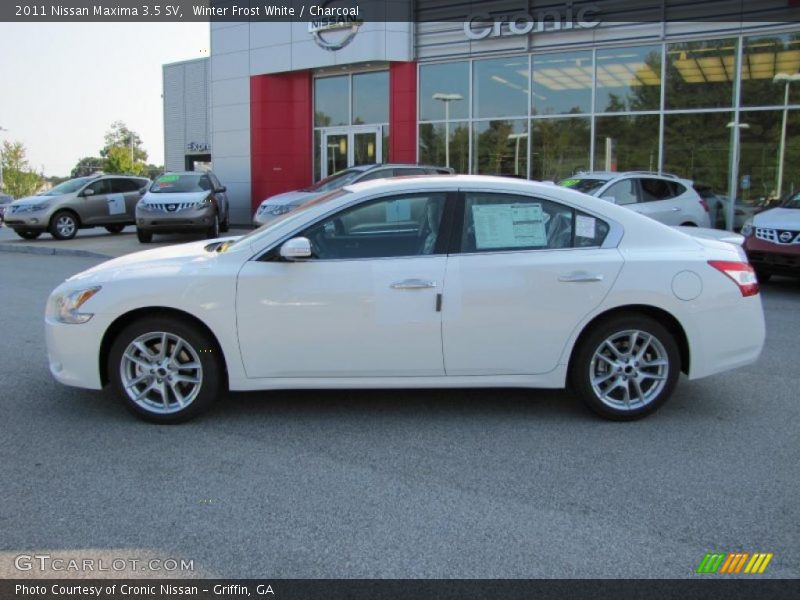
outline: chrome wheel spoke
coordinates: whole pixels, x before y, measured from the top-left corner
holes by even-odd
[[[631,381],[636,398],[637,402],[644,404],[645,402],[645,396],[642,390],[639,380],[634,377]]]
[[[616,358],[622,358],[622,353],[617,349],[615,345],[608,340],[604,341],[604,346],[609,349],[610,349]]]
[[[138,366],[143,370],[148,370],[152,367],[152,363],[148,362],[147,360],[143,360],[137,356],[129,354],[125,354],[124,358]]]
[[[199,377],[177,374],[172,377],[172,381],[176,383],[182,383],[197,384],[201,382]]]
[[[645,372],[641,372],[639,375],[639,379],[651,379],[659,381],[663,381],[666,380],[666,375],[658,374],[653,374]]]

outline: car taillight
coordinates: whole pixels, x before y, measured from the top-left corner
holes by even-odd
[[[701,198],[700,201],[700,203],[704,210],[708,213],[710,209],[709,210],[709,206],[706,200]]]
[[[750,264],[745,262],[723,261],[708,261],[709,265],[718,270],[731,279],[738,286],[743,297],[753,296],[759,294],[759,288],[754,269]]]

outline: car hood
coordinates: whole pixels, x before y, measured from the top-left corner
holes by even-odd
[[[21,206],[34,205],[39,204],[46,201],[51,201],[59,199],[71,194],[65,194],[63,195],[52,195],[54,196],[37,195],[25,197],[18,199],[12,202],[8,206]]]
[[[238,236],[161,247],[134,253],[107,261],[71,277],[67,281],[71,282],[98,283],[122,279],[141,277],[174,276],[186,273],[192,273],[209,268],[220,255],[212,249],[221,242],[238,239]]]
[[[316,196],[321,195],[317,192],[297,191],[292,191],[272,196],[262,201],[261,206],[266,204],[273,205],[281,205],[292,204],[306,201]]]
[[[147,204],[160,204],[195,203],[200,202],[210,195],[210,191],[201,191],[199,192],[160,193],[153,193],[149,192],[144,195],[140,202]]]
[[[781,229],[800,230],[800,209],[778,207],[778,208],[769,209],[758,214],[753,217],[753,226],[766,228]]]

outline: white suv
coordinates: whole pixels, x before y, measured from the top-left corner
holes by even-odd
[[[673,175],[644,172],[581,172],[557,184],[604,199],[619,205],[623,205],[665,224],[675,226],[710,227],[709,207],[694,189],[692,182]]]

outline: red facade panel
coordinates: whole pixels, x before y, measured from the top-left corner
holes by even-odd
[[[393,162],[416,163],[417,147],[417,71],[416,62],[391,62],[390,67],[390,101],[389,160]]]
[[[293,72],[255,76],[250,79],[251,147],[251,202],[254,210],[265,197],[307,186],[312,182],[313,137],[312,126],[312,81],[310,71]]]

